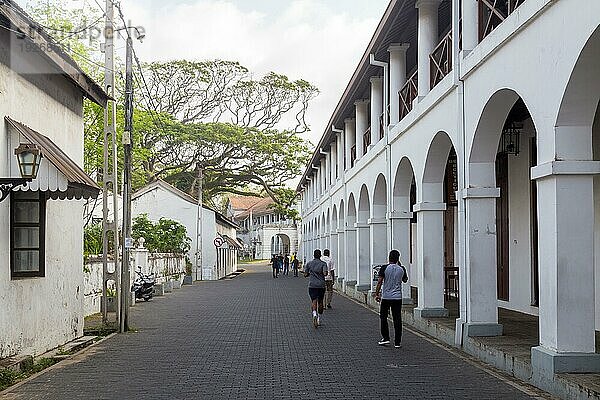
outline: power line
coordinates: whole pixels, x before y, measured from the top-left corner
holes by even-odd
[[[91,24],[84,27],[78,30],[74,31],[70,31],[58,28],[56,28],[44,25],[36,21],[35,23],[46,30],[48,30],[68,34],[71,36],[87,31],[89,28],[93,27],[105,17],[104,13],[103,15],[98,18],[91,23]]]

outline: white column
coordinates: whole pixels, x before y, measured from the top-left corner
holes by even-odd
[[[467,236],[465,268],[460,273],[466,274],[466,280],[468,288],[466,324],[464,334],[468,336],[502,336],[502,325],[498,324],[497,279],[497,252],[496,201],[500,194],[500,188],[469,188],[462,191],[462,196],[466,200]]]
[[[345,231],[341,229],[337,229],[337,242],[336,269],[338,276],[338,282],[342,283],[346,276],[347,266],[346,262],[345,239]]]
[[[370,105],[371,121],[370,125],[371,129],[371,143],[374,144],[380,140],[381,133],[380,130],[380,117],[383,112],[383,77],[370,77],[371,88]],[[384,125],[386,122],[384,120]]]
[[[374,290],[372,275],[373,270],[371,269],[376,265],[387,264],[389,250],[389,246],[387,240],[387,218],[382,218],[380,219],[372,218],[368,220],[370,232],[370,265],[369,272],[371,276],[371,285],[370,290]]]
[[[329,187],[330,168],[329,159],[329,152],[327,152],[324,156],[322,160],[323,172],[323,193],[327,192]]]
[[[336,139],[337,146],[336,147],[337,151],[336,156],[337,154],[337,169],[336,180],[341,179],[344,169],[344,152],[345,150],[343,142],[343,137],[344,133],[343,132],[337,134]]]
[[[388,49],[390,56],[390,125],[394,125],[398,123],[400,118],[400,102],[399,91],[406,82],[407,77],[406,66],[406,52],[409,47],[409,44],[392,44]]]
[[[321,197],[324,192],[324,180],[325,174],[324,167],[324,163],[323,159],[319,159],[319,168],[318,172],[319,182],[319,198]]]
[[[322,196],[324,191],[324,166],[323,159],[319,159],[319,168],[318,172],[319,180],[319,200]]]
[[[355,118],[348,118],[344,120],[345,126],[344,132],[345,144],[345,152],[346,166],[346,170],[350,169],[352,165],[351,162],[351,149],[356,142],[356,137],[355,133],[356,131]]]
[[[355,250],[357,262],[357,280],[356,289],[362,291],[370,290],[371,286],[371,267],[370,250],[371,246],[370,227],[368,223],[361,222],[359,223],[355,223],[357,241]]]
[[[438,8],[441,0],[418,0],[415,5],[418,10],[418,47],[417,51],[418,67],[418,96],[423,97],[430,92],[430,61],[429,56],[438,44]]]
[[[474,49],[478,42],[478,26],[479,22],[478,7],[478,0],[462,0],[462,52],[467,53]]]
[[[415,310],[415,314],[424,317],[443,317],[448,315],[448,310],[444,308],[444,234],[443,236],[445,203],[418,203],[412,208],[417,214],[417,234],[418,270],[420,274],[420,284],[418,294],[418,306]]]
[[[357,281],[357,269],[358,271],[356,250],[357,244],[357,229],[353,226],[351,227],[346,227],[344,236],[345,240],[344,244],[345,252],[345,276],[344,287],[349,286],[354,286]]]
[[[412,273],[413,271],[410,264],[411,238],[410,230],[411,220],[413,216],[412,212],[404,211],[398,211],[390,213],[389,217],[392,223],[392,248],[397,249],[400,253],[400,260],[402,265],[406,268],[409,278],[408,282],[402,284],[403,304],[412,304],[413,302],[411,298],[411,285]]]
[[[336,271],[336,277],[335,277],[337,280],[338,265],[337,261],[338,251],[338,235],[337,230],[335,230],[331,232],[330,237],[330,242],[329,246],[331,257],[335,265]],[[334,280],[334,284],[336,283]]]
[[[363,148],[363,136],[369,126],[368,123],[368,117],[367,112],[368,100],[359,100],[354,103],[356,108],[356,126],[355,130],[356,144],[356,160],[358,160],[364,155]]]
[[[337,148],[337,140],[331,144],[329,155],[330,155],[330,186],[334,186],[336,183],[336,173],[338,166],[337,161],[338,163]]]
[[[594,227],[593,174],[600,170],[600,161],[553,161],[531,168],[532,179],[537,179],[538,209],[538,227],[539,280],[540,284],[539,317],[540,346],[532,348],[532,365],[534,369],[559,373],[564,372],[600,372],[600,355],[595,353]]]

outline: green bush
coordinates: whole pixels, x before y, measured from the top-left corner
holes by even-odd
[[[135,240],[141,237],[145,239],[144,245],[150,252],[171,253],[175,253],[182,254],[187,252],[190,248],[191,239],[187,235],[186,227],[176,221],[164,218],[155,223],[149,220],[146,214],[142,214],[133,219],[132,228],[132,236]]]
[[[84,232],[84,256],[88,257],[91,255],[98,255],[103,253],[102,226],[102,224],[98,223],[97,224],[89,225],[85,227]]]
[[[102,236],[103,232],[102,223],[97,223],[95,224],[89,225],[84,228],[84,258],[86,259],[90,256],[103,254],[103,240]],[[108,248],[109,253],[113,253],[113,233],[109,231],[109,250]]]

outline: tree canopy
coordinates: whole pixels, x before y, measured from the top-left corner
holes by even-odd
[[[318,89],[305,80],[291,80],[284,75],[272,72],[255,80],[254,74],[238,62],[221,60],[176,60],[141,64],[135,70],[133,158],[133,184],[135,189],[157,179],[162,179],[193,195],[198,195],[198,180],[199,168],[203,171],[203,200],[215,204],[218,195],[233,194],[269,194],[283,213],[293,202],[296,194],[284,185],[299,175],[311,152],[311,144],[299,135],[311,129],[305,119],[310,102],[318,93]],[[101,80],[103,71],[95,60],[100,59],[98,38],[86,37],[89,43],[84,43],[75,20],[83,24],[101,21],[102,17],[86,10],[82,16],[59,5],[44,3],[31,10],[32,14],[80,64],[95,79]],[[84,164],[86,172],[98,180],[102,179],[103,155],[103,109],[87,100],[84,106],[85,137],[84,152]],[[117,72],[117,143],[121,140],[123,129],[123,108],[122,75]],[[118,148],[118,158],[122,160],[122,149]],[[125,69],[118,61],[118,70]],[[117,171],[121,177],[122,166]]]

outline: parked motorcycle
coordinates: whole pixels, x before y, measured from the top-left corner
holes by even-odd
[[[146,301],[150,300],[153,296],[155,280],[154,274],[142,274],[140,267],[136,272],[136,278],[134,281],[132,288],[132,292],[135,293],[135,299],[142,299]]]

